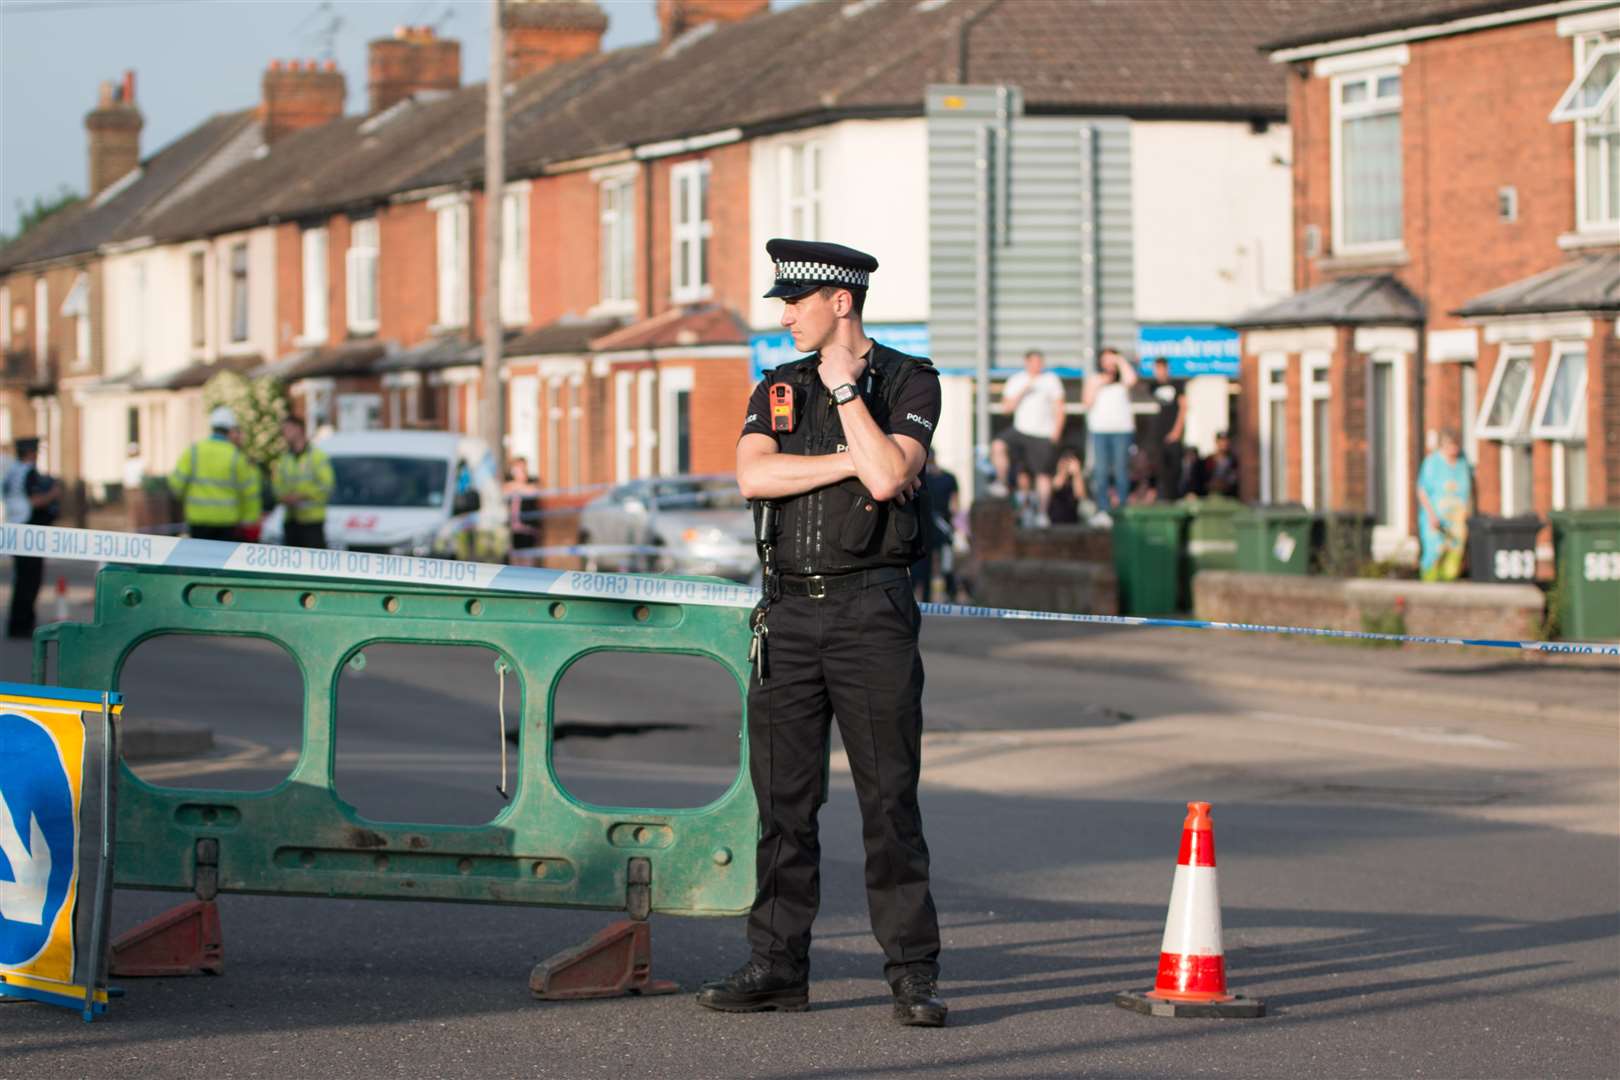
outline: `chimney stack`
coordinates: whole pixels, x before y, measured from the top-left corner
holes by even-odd
[[[764,12],[769,9],[769,0],[658,0],[657,9],[663,43],[667,44],[688,31],[707,23],[738,22]]]
[[[88,179],[88,197],[93,198],[140,164],[139,136],[144,120],[135,103],[135,77],[133,71],[126,71],[121,83],[103,82],[100,87],[97,106],[84,117],[88,137],[89,174]]]
[[[608,25],[608,19],[595,0],[508,0],[503,7],[502,22],[504,33],[507,79],[514,82],[559,63],[599,52],[602,37]]]
[[[262,79],[262,100],[258,111],[264,140],[269,145],[294,132],[322,125],[342,117],[346,91],[345,79],[332,60],[319,65],[313,60],[291,62],[271,61]]]
[[[392,37],[373,40],[368,47],[369,113],[376,114],[420,91],[458,89],[461,79],[461,57],[459,41],[438,38],[431,26],[399,26]]]

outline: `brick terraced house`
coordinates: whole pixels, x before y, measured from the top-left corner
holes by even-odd
[[[1121,316],[1091,340],[1042,339],[1054,359],[1080,365],[1100,344],[1130,345],[1137,326],[1217,323],[1287,290],[1286,72],[1255,49],[1316,6],[1293,0],[1243,0],[1221,6],[1168,0],[1153,15],[1116,0],[817,0],[772,13],[766,0],[660,0],[661,39],[603,53],[604,9],[592,0],[513,0],[506,5],[507,148],[501,297],[482,293],[484,86],[461,86],[459,46],[414,26],[369,45],[367,112],[343,116],[344,75],[308,61],[267,65],[257,106],[211,119],[143,164],[136,179],[97,200],[121,215],[79,235],[86,210],[66,212],[0,253],[0,299],[9,303],[6,385],[17,434],[49,421],[61,373],[36,363],[29,312],[60,308],[73,289],[63,259],[87,274],[90,318],[106,323],[106,362],[87,367],[74,394],[102,410],[96,423],[56,436],[77,447],[58,467],[102,490],[118,480],[125,440],[139,441],[151,472],[161,472],[202,426],[198,386],[222,365],[283,378],[313,426],[478,429],[480,309],[494,301],[502,314],[507,455],[525,457],[548,486],[611,483],[664,472],[730,472],[742,406],[778,311],[758,298],[771,272],[762,245],[772,234],[841,240],[872,249],[884,263],[867,313],[877,336],[927,333],[932,297],[928,86],[990,84],[1016,87],[1031,125],[1110,126],[1110,203],[1098,211],[1104,281]],[[971,446],[966,374],[952,373],[953,418],[940,444],[959,471]],[[67,326],[54,324],[43,357],[60,356]],[[1221,422],[1229,393],[1217,379]]]
[[[1458,431],[1475,470],[1479,512],[1509,516],[1620,503],[1620,4],[1608,0],[1368,0],[1354,5],[1322,5],[1306,22],[1264,46],[1288,77],[1294,194],[1294,296],[1242,315],[1243,491],[1249,499],[1373,513],[1377,555],[1415,558],[1417,468],[1444,428]]]

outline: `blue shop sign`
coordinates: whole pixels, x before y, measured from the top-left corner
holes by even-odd
[[[1169,361],[1171,377],[1188,378],[1201,375],[1217,375],[1232,378],[1238,377],[1240,360],[1239,334],[1235,330],[1213,325],[1141,325],[1138,330],[1136,349],[1143,375],[1152,375],[1152,360],[1163,357]]]

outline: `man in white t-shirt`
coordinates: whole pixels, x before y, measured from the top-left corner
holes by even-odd
[[[1020,472],[1028,472],[1033,478],[1038,504],[1035,524],[1043,528],[1047,523],[1056,448],[1061,439],[1066,417],[1064,387],[1059,376],[1044,370],[1044,355],[1036,349],[1025,354],[1025,370],[1008,378],[1003,391],[1000,411],[1013,417],[1012,428],[991,443],[991,460],[998,479],[991,489],[991,494],[1005,497]]]

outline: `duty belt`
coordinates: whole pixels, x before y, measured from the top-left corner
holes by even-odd
[[[908,579],[910,575],[908,569],[901,567],[882,567],[873,569],[830,575],[780,575],[781,592],[787,595],[805,596],[819,600],[832,593],[875,586]]]

